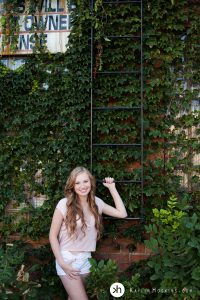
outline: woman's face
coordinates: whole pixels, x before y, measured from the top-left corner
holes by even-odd
[[[74,190],[81,200],[81,198],[83,198],[87,197],[91,189],[91,182],[88,174],[84,172],[77,176],[75,181]]]

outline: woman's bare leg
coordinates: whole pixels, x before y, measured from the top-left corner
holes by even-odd
[[[70,279],[67,275],[65,276],[60,276],[60,278],[69,296],[68,300],[88,300],[88,296],[87,296],[83,281],[83,279],[79,276],[78,275],[76,279]]]
[[[84,273],[86,274],[81,274],[81,277],[83,281],[83,282],[85,286],[86,279],[89,275],[91,273]]]

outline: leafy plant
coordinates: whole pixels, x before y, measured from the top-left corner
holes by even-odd
[[[149,240],[145,241],[146,246],[152,250],[153,254],[148,262],[148,266],[153,270],[153,274],[151,278],[154,286],[161,290],[166,290],[169,292],[165,299],[184,299],[186,292],[187,294],[186,299],[197,299],[199,296],[199,266],[200,260],[199,255],[200,245],[198,235],[200,227],[199,216],[199,210],[196,212],[190,212],[190,207],[186,206],[184,210],[179,208],[179,204],[175,197],[171,197],[167,204],[167,209],[153,209],[153,213],[154,217],[151,224],[147,225],[146,229],[150,236]],[[159,294],[156,299],[161,299]]]
[[[0,295],[1,299],[11,299],[15,300],[20,299],[26,300],[27,299],[38,299],[40,298],[50,300],[54,297],[60,297],[59,299],[66,298],[66,292],[61,283],[60,279],[55,273],[55,259],[51,251],[49,246],[34,249],[28,244],[20,242],[15,242],[13,243],[1,244],[0,249]]]
[[[135,273],[131,278],[131,280],[127,280],[122,282],[125,288],[125,292],[122,298],[122,299],[126,300],[130,300],[134,299],[135,300],[146,299],[146,290],[142,288],[141,289],[140,276],[137,272],[136,274]]]
[[[112,297],[110,293],[110,288],[113,283],[118,282],[122,283],[125,289],[125,292],[121,299],[131,300],[134,299],[146,299],[147,289],[143,288],[140,279],[140,273],[133,274],[130,279],[128,276],[121,275],[119,274],[116,262],[110,259],[106,261],[102,260],[98,261],[94,259],[90,259],[91,264],[92,266],[90,270],[91,272],[87,279],[86,284],[88,293],[91,298],[97,297],[94,299],[105,300],[109,299],[113,299],[116,297]]]
[[[104,260],[97,261],[94,259],[90,259],[91,267],[90,272],[91,270],[91,274],[87,278],[86,284],[88,293],[91,297],[92,298],[97,297],[97,299],[101,300],[105,300],[110,299],[110,286],[115,282],[117,282],[118,275],[117,274],[118,268],[116,262],[113,261],[109,259],[108,261],[104,261]]]
[[[40,288],[41,284],[37,281],[32,281],[30,278],[30,273],[37,269],[39,267],[36,265],[28,268],[25,264],[25,251],[17,244],[6,244],[5,249],[1,245],[0,252],[0,270],[1,268],[0,277],[0,293],[1,299],[28,299],[28,294],[34,292],[34,290]]]

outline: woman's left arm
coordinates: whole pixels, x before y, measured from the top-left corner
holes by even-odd
[[[127,217],[127,212],[123,202],[116,188],[114,181],[114,179],[110,177],[106,177],[104,180],[103,185],[108,188],[110,192],[115,203],[115,207],[109,205],[105,203],[104,202],[103,210],[102,212],[107,215],[114,217],[120,218],[124,218]]]

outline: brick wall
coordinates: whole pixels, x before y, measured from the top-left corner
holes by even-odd
[[[94,254],[93,257],[96,259],[109,259],[109,258],[116,261],[119,267],[119,271],[124,271],[126,269],[133,263],[140,260],[144,260],[148,258],[149,257],[151,253],[149,249],[142,243],[136,243],[136,249],[130,252],[129,247],[129,245],[133,243],[134,241],[134,237],[127,238],[122,236],[122,231],[130,226],[133,226],[137,224],[137,222],[132,220],[124,220],[123,223],[118,226],[118,230],[117,235],[116,237],[110,237],[100,240],[97,245],[97,250]],[[104,228],[107,224],[106,221],[105,223],[104,221]],[[115,220],[112,221],[115,222]]]
[[[116,228],[118,229],[116,238],[110,237],[102,239],[97,243],[97,249],[93,256],[94,258],[99,260],[102,259],[111,259],[116,261],[118,265],[120,271],[124,271],[133,263],[137,261],[142,260],[148,259],[151,253],[149,249],[145,245],[141,243],[136,243],[136,249],[130,251],[128,246],[134,242],[134,237],[127,238],[122,236],[122,232],[126,229],[130,227],[138,224],[138,222],[134,220],[125,220]],[[34,248],[39,248],[42,246],[49,244],[48,238],[41,238],[35,241],[30,239],[25,238],[24,241],[30,244]],[[10,236],[10,242],[17,240],[22,240],[24,239],[18,234]],[[104,228],[108,227],[110,222],[104,221]],[[114,218],[111,222],[115,222]]]

